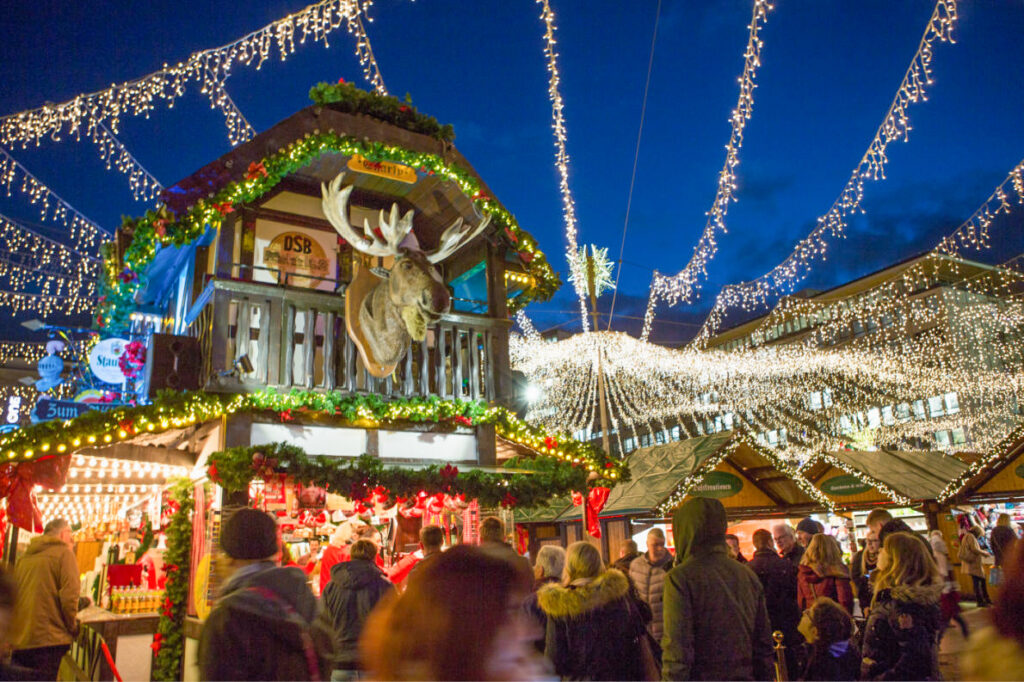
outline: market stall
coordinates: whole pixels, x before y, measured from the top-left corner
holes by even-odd
[[[606,557],[618,558],[620,545],[628,539],[638,539],[642,548],[644,539],[639,533],[655,525],[663,527],[671,545],[670,515],[672,509],[692,496],[713,497],[723,502],[731,523],[754,519],[781,519],[806,515],[829,508],[829,502],[792,466],[770,449],[762,446],[736,432],[721,433],[638,449],[626,460],[633,478],[612,488],[600,516],[602,550]],[[557,520],[566,525],[569,539],[580,526],[581,508],[575,507],[564,511]]]

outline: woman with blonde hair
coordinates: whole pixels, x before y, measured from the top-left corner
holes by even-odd
[[[870,614],[865,629],[862,666],[862,680],[941,680],[938,664],[938,637],[942,624],[940,604],[943,581],[936,563],[921,540],[910,533],[898,532],[887,536],[879,553],[878,568],[874,580],[874,595]]]
[[[837,541],[833,536],[822,533],[818,533],[813,536],[801,560],[798,570],[797,591],[798,603],[801,610],[805,610],[819,597],[828,597],[836,601],[849,613],[853,613],[853,594],[849,572],[842,560],[842,551]]]
[[[538,591],[538,603],[548,618],[545,653],[554,665],[556,673],[564,679],[615,680],[632,680],[645,679],[639,639],[647,636],[645,624],[630,597],[628,579],[618,570],[605,568],[598,550],[588,542],[577,542],[570,545],[566,553],[564,585],[548,584]]]

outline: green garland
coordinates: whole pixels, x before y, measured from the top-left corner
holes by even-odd
[[[235,206],[255,201],[277,185],[282,179],[314,161],[327,152],[335,152],[350,156],[358,154],[372,161],[390,161],[409,166],[421,173],[435,174],[456,183],[482,213],[490,215],[494,223],[505,230],[509,240],[515,244],[533,279],[532,286],[508,302],[511,313],[533,300],[548,300],[560,286],[561,281],[532,236],[520,228],[514,216],[493,198],[484,193],[479,180],[468,170],[452,165],[436,154],[410,151],[401,147],[327,132],[307,135],[250,167],[245,178],[227,184],[209,198],[199,200],[182,215],[176,216],[163,207],[148,211],[140,218],[123,218],[121,233],[130,236],[130,243],[120,258],[114,242],[107,242],[102,250],[103,270],[99,288],[98,309],[95,324],[96,328],[118,330],[127,328],[134,308],[134,296],[146,283],[145,270],[154,259],[159,247],[166,245],[181,246],[192,243],[210,227],[219,227]]]
[[[194,510],[193,485],[188,479],[179,479],[173,483],[169,491],[172,500],[180,506],[171,518],[166,530],[167,548],[164,557],[164,565],[167,572],[164,600],[152,649],[156,652],[153,670],[152,679],[161,682],[181,679],[181,665],[184,654],[185,635],[184,630],[191,569],[192,514]]]
[[[365,114],[413,132],[424,134],[445,142],[451,142],[456,138],[451,124],[440,125],[434,117],[422,114],[412,105],[411,97],[407,94],[404,102],[395,97],[361,89],[343,79],[336,83],[320,82],[310,90],[309,96],[312,101],[321,105],[329,105],[343,113]]]
[[[283,442],[256,446],[238,447],[211,454],[208,463],[208,477],[229,492],[246,491],[251,480],[282,472],[298,482],[319,486],[355,501],[365,502],[377,492],[386,496],[386,507],[416,496],[421,492],[431,496],[441,493],[478,500],[483,508],[493,508],[499,506],[528,508],[544,504],[554,497],[564,496],[587,488],[588,471],[548,458],[515,458],[505,465],[507,469],[532,472],[527,474],[485,472],[477,470],[461,471],[451,465],[431,465],[418,470],[388,467],[377,457],[366,454],[354,459],[308,455],[300,448]]]
[[[71,420],[42,422],[0,436],[0,461],[30,461],[52,455],[68,454],[85,447],[98,447],[131,439],[142,433],[157,433],[184,427],[237,413],[276,413],[277,420],[298,423],[326,423],[338,426],[350,425],[366,428],[414,423],[433,423],[450,430],[491,423],[499,436],[520,444],[545,457],[574,465],[612,484],[630,479],[628,467],[596,446],[527,423],[506,408],[481,401],[446,400],[436,397],[386,399],[376,394],[362,395],[337,391],[322,393],[298,390],[282,393],[268,389],[248,394],[224,395],[201,392],[161,392],[151,405],[119,408],[105,412],[94,411]]]

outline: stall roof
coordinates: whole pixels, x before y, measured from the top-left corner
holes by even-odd
[[[960,459],[937,451],[904,451],[880,449],[876,451],[863,451],[841,450],[827,454],[839,463],[839,467],[884,492],[883,486],[890,489],[897,495],[913,501],[934,500],[949,483],[963,473],[967,467]],[[811,461],[804,470],[812,481],[819,481],[834,464],[822,456]],[[890,494],[894,502],[903,502]]]
[[[554,522],[561,515],[569,510],[573,509],[570,498],[565,497],[551,499],[547,505],[530,508],[515,508],[514,513],[515,523],[547,523]]]
[[[679,488],[688,477],[703,470],[708,474],[715,470],[733,476],[740,488],[731,495],[719,497],[727,509],[740,511],[745,516],[757,509],[766,514],[777,514],[798,509],[809,511],[825,508],[824,502],[811,494],[812,487],[808,481],[802,488],[795,478],[801,475],[790,469],[771,451],[756,445],[734,432],[727,432],[639,449],[632,454],[628,461],[632,475],[631,481],[620,484],[613,489],[601,517],[651,513],[674,496],[689,492]],[[703,477],[693,481],[690,490],[699,487],[703,481]],[[558,520],[568,520],[572,512],[566,511]]]
[[[1024,499],[1024,426],[1015,429],[989,452],[982,455],[961,454],[960,459],[966,460],[963,471],[946,486],[938,498],[939,503],[950,499],[988,501],[993,502],[1019,500]]]

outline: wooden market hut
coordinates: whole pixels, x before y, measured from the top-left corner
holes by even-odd
[[[875,451],[841,450],[816,456],[804,466],[803,473],[840,510],[861,510],[875,507],[920,506],[929,518],[929,527],[936,527],[936,501],[945,487],[967,468],[959,458],[936,451],[905,451],[880,449]]]
[[[614,486],[600,515],[602,538],[595,540],[606,559],[618,558],[620,545],[652,522],[667,518],[660,508],[671,501],[683,502],[691,496],[715,497],[723,503],[731,521],[804,515],[825,510],[824,496],[817,500],[813,486],[771,450],[755,444],[732,431],[642,448],[631,453],[627,460],[632,480]],[[582,508],[569,505],[553,519],[546,518],[541,522],[524,521],[548,534],[553,533],[548,527],[557,527],[559,535],[566,544],[582,539]]]
[[[945,504],[1018,502],[1024,500],[1024,429],[1017,429],[989,452],[979,457],[960,456],[968,462],[961,474],[949,482],[939,497],[939,502]]]

